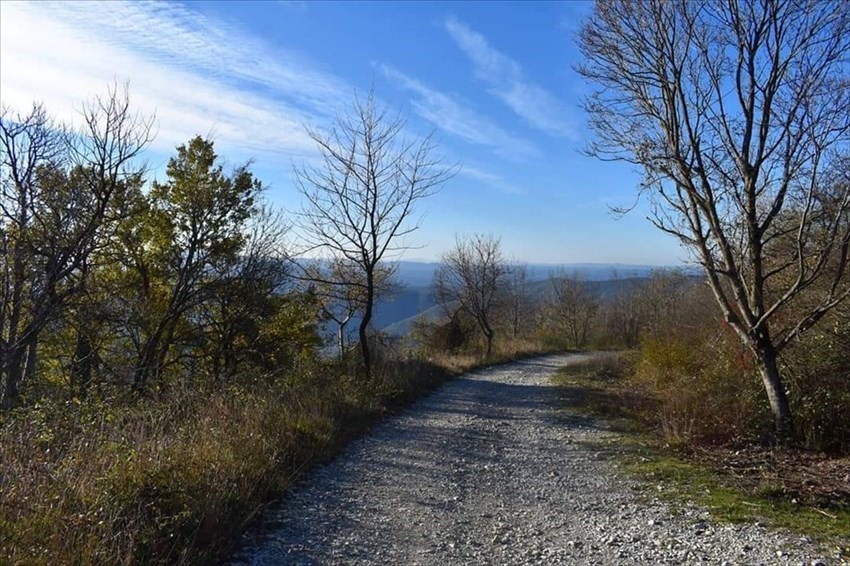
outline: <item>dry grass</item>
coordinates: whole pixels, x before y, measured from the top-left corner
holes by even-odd
[[[0,563],[61,564],[207,563],[227,553],[234,538],[268,501],[312,465],[333,456],[348,441],[384,415],[408,403],[455,374],[486,364],[534,354],[541,349],[506,348],[488,360],[467,356],[385,363],[372,384],[316,368],[281,382],[256,381],[210,391],[192,389],[172,390],[165,399],[137,401],[120,400],[46,401],[7,415],[0,425]]]
[[[549,346],[538,340],[526,339],[511,339],[513,340],[497,341],[494,345],[493,352],[489,358],[482,353],[471,352],[451,354],[438,352],[430,353],[427,361],[456,373],[461,373],[476,368],[489,365],[497,364],[558,351],[562,351],[562,349]]]
[[[2,560],[14,563],[98,563],[199,562],[221,550],[222,544],[270,494],[283,487],[300,468],[329,451],[333,441],[338,413],[347,401],[337,388],[324,387],[310,391],[302,387],[278,386],[259,393],[246,388],[232,389],[203,396],[183,392],[162,402],[145,402],[120,408],[97,402],[40,407],[15,414],[0,430],[0,500],[0,522],[4,539]]]
[[[563,401],[570,411],[583,410],[609,420],[622,435],[618,448],[627,469],[655,484],[662,480],[670,485],[670,497],[695,501],[709,508],[715,516],[732,521],[762,520],[835,544],[839,556],[846,557],[850,551],[850,491],[848,487],[850,459],[800,449],[717,443],[716,438],[734,438],[733,431],[718,435],[722,422],[697,423],[696,419],[716,418],[711,414],[716,405],[733,396],[730,391],[701,389],[697,395],[687,388],[687,374],[666,374],[670,369],[684,366],[680,351],[666,349],[651,353],[652,368],[639,367],[647,361],[646,354],[616,354],[563,368],[554,379],[563,389]],[[736,426],[745,415],[728,417],[726,426]]]

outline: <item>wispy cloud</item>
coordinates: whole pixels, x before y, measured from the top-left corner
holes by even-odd
[[[160,130],[154,147],[169,150],[193,135],[214,132],[217,143],[249,154],[259,151],[302,155],[314,152],[313,145],[303,130],[303,122],[326,120],[352,90],[342,81],[298,56],[269,46],[243,30],[174,4],[142,2],[28,3],[4,2],[0,36],[0,76],[2,104],[25,109],[35,100],[44,101],[50,111],[67,120],[73,117],[72,107],[93,94],[103,93],[110,82],[129,80],[132,100],[145,113],[156,113]]]
[[[526,121],[529,125],[550,135],[576,138],[576,128],[566,109],[556,96],[538,84],[526,78],[523,68],[515,61],[492,47],[484,36],[453,17],[446,20],[445,29],[473,63],[476,77],[489,85],[489,92],[496,96],[514,112]]]
[[[527,191],[509,182],[501,176],[486,170],[477,167],[464,164],[460,170],[460,174],[467,177],[481,182],[505,194],[525,194]]]
[[[539,151],[535,145],[506,131],[451,95],[435,90],[394,68],[386,65],[378,65],[378,69],[390,80],[395,82],[398,87],[411,92],[416,96],[411,103],[414,110],[419,116],[441,129],[470,143],[492,148],[499,156],[522,159],[526,159],[538,155]]]

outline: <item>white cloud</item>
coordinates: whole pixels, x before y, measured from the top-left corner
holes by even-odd
[[[526,191],[507,181],[502,177],[489,171],[476,167],[467,165],[463,165],[460,171],[460,174],[472,179],[479,181],[505,194],[525,194]]]
[[[159,130],[153,148],[168,151],[194,135],[213,133],[218,145],[247,155],[262,152],[308,155],[315,149],[302,127],[305,122],[325,121],[352,92],[344,82],[291,54],[270,47],[236,27],[210,19],[178,5],[162,3],[93,2],[77,3],[3,2],[0,26],[0,98],[5,106],[26,110],[34,100],[43,101],[50,112],[63,120],[72,120],[82,101],[105,90],[114,81],[129,81],[132,101],[144,114],[156,113]]]
[[[416,113],[439,128],[470,143],[490,147],[499,155],[505,157],[524,159],[538,155],[539,151],[534,144],[509,133],[446,93],[434,90],[415,79],[392,67],[385,65],[378,65],[379,70],[389,79],[395,82],[397,86],[416,95],[411,104]]]
[[[473,63],[476,77],[489,85],[489,92],[503,101],[509,108],[533,127],[551,135],[576,138],[575,125],[562,103],[550,92],[538,84],[527,79],[521,66],[515,61],[492,47],[485,37],[453,17],[445,21],[445,29]]]

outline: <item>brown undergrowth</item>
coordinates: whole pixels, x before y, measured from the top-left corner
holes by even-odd
[[[541,349],[519,343],[491,358],[438,356],[431,360],[410,359],[385,362],[369,383],[328,366],[304,367],[285,377],[242,378],[238,383],[216,387],[173,387],[155,399],[134,400],[105,394],[84,400],[48,397],[0,418],[0,564],[203,564],[227,555],[236,537],[273,498],[314,465],[328,459],[381,418],[406,405],[458,373],[480,366],[540,353]]]
[[[837,554],[846,558],[850,552],[850,457],[799,447],[780,447],[762,443],[755,437],[745,440],[733,434],[720,435],[715,433],[724,430],[716,423],[688,428],[689,435],[682,435],[683,427],[670,427],[671,411],[665,411],[664,404],[670,402],[670,392],[663,388],[656,388],[638,375],[640,358],[634,353],[607,353],[584,364],[564,368],[554,379],[562,390],[562,402],[572,411],[585,411],[608,420],[623,437],[620,452],[625,468],[640,477],[671,486],[670,496],[692,500],[707,507],[718,518],[734,521],[760,520],[776,526],[788,528],[836,546]],[[703,397],[703,404],[710,407],[713,400]],[[676,422],[683,422],[681,415],[674,415]],[[712,434],[696,433],[710,430]]]

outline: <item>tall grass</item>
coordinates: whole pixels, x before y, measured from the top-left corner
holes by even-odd
[[[432,360],[396,360],[383,363],[370,383],[325,367],[308,368],[284,380],[242,379],[239,384],[211,389],[172,388],[165,397],[154,400],[105,399],[71,400],[44,398],[41,402],[5,415],[0,432],[0,563],[27,564],[204,564],[226,555],[236,536],[271,499],[314,464],[334,456],[344,444],[382,416],[414,400],[453,375],[486,364],[539,352],[532,344],[516,345],[488,358],[435,356]]]
[[[333,444],[336,424],[351,395],[337,386],[318,382],[310,384],[277,385],[259,390],[245,385],[205,394],[187,390],[173,392],[167,400],[143,402],[122,406],[101,402],[43,404],[11,415],[0,432],[0,494],[0,525],[3,531],[3,559],[15,563],[167,563],[203,560],[221,550],[223,544],[272,492],[280,489],[307,463],[328,453]]]

